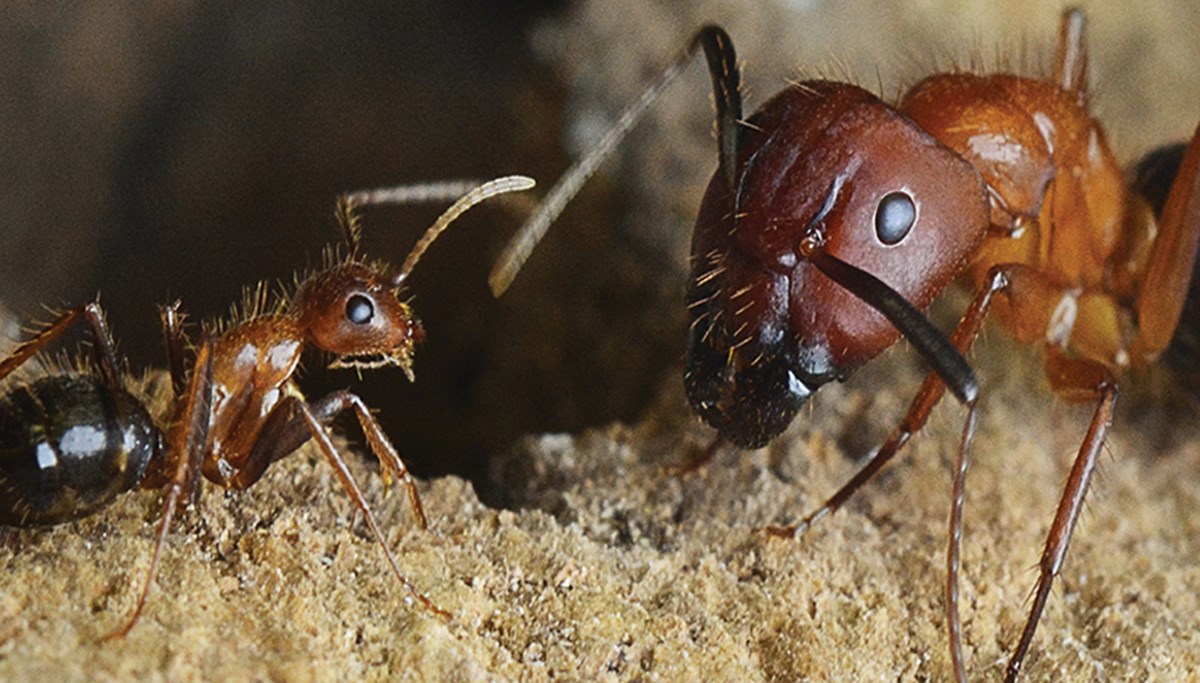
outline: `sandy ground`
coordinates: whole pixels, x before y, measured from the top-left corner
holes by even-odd
[[[749,454],[727,453],[694,474],[676,478],[660,469],[704,444],[707,433],[687,416],[680,391],[670,386],[647,421],[635,427],[616,425],[578,435],[530,437],[494,468],[510,510],[486,508],[463,480],[445,477],[421,486],[433,530],[416,532],[399,492],[383,497],[379,479],[361,465],[356,469],[410,579],[455,616],[449,625],[408,604],[377,547],[358,525],[329,468],[307,451],[278,464],[256,488],[238,495],[210,489],[171,540],[147,614],[128,639],[100,644],[96,640],[122,622],[149,561],[158,502],[152,493],[129,494],[103,514],[58,528],[7,533],[0,554],[6,577],[0,593],[0,680],[119,680],[609,680],[946,680],[949,663],[941,608],[950,458],[961,412],[944,405],[904,458],[842,511],[796,542],[767,540],[755,528],[799,516],[853,472],[857,455],[877,441],[905,403],[899,388],[914,386],[918,369],[894,353],[872,380],[827,388],[812,413],[767,449]],[[1193,561],[1200,549],[1200,437],[1190,411],[1168,413],[1149,396],[1127,400],[1085,516],[1028,661],[1028,680],[1183,680],[1200,675],[1200,572]],[[1064,472],[1087,419],[1087,411],[1049,402],[1035,366],[995,342],[990,350],[1009,360],[983,366],[1005,380],[989,382],[968,498],[963,588],[965,643],[970,669],[977,678],[996,679],[1020,629],[1036,560]]]
[[[661,471],[704,445],[710,434],[689,415],[674,369],[650,381],[660,396],[642,421],[567,435],[529,436],[493,465],[485,506],[470,485],[453,476],[422,483],[431,531],[416,531],[400,491],[386,496],[366,463],[355,468],[409,578],[454,616],[447,624],[406,603],[378,548],[358,523],[330,468],[307,450],[276,465],[256,487],[240,494],[208,489],[172,537],[143,623],[123,641],[98,643],[130,610],[150,558],[158,502],[152,493],[129,494],[100,515],[52,529],[13,531],[0,534],[0,680],[664,680],[946,680],[951,672],[941,607],[950,464],[962,412],[945,404],[900,459],[840,512],[794,542],[767,540],[754,529],[801,516],[843,482],[901,414],[921,375],[915,360],[901,346],[845,385],[826,387],[787,433],[765,450],[724,454],[694,474],[678,477]],[[1186,680],[1200,678],[1200,569],[1200,437],[1195,410],[1159,372],[1130,381],[1093,493],[1027,662],[1027,680]],[[839,63],[865,81],[902,82],[929,62],[904,56],[922,54],[943,65],[965,45],[1044,43],[1052,34],[1057,11],[1032,2],[1025,13],[973,3],[916,3],[902,12],[883,2],[858,3],[852,11],[820,3],[766,3],[754,13],[733,2],[696,3],[694,11],[669,11],[676,3],[585,3],[534,38],[577,87],[580,122],[596,111],[613,112],[703,19],[726,23],[746,62],[753,104],[807,64]],[[968,493],[962,593],[966,657],[975,679],[997,679],[1021,628],[1046,528],[1090,410],[1052,400],[1034,355],[991,329],[974,354],[985,392]],[[1128,16],[1104,5],[1093,8],[1097,105],[1123,158],[1188,133],[1196,117],[1193,75],[1196,9],[1165,2]],[[617,167],[629,183],[656,190],[633,214],[659,223],[661,232],[645,234],[641,253],[681,253],[688,217],[712,164],[701,69],[694,70],[692,90],[673,93]],[[561,247],[513,290],[541,293],[538,273],[574,272]],[[699,131],[648,161],[650,144],[662,131],[685,126]],[[603,60],[619,39],[621,59]]]

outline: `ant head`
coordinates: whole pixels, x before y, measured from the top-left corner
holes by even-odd
[[[294,306],[311,342],[321,349],[336,356],[330,367],[372,368],[387,365],[397,365],[412,380],[412,359],[415,346],[424,339],[424,330],[408,304],[398,298],[399,288],[381,268],[365,264],[351,258],[317,273],[304,282],[297,292]]]
[[[397,272],[392,273],[386,263],[367,264],[361,257],[359,223],[355,210],[357,206],[386,200],[371,200],[376,194],[368,192],[341,196],[338,203],[337,218],[343,232],[347,253],[343,258],[329,253],[326,267],[301,283],[293,301],[293,308],[310,341],[322,350],[336,356],[330,367],[373,368],[388,365],[400,366],[411,382],[413,378],[412,363],[415,346],[424,340],[424,329],[408,304],[399,298],[401,288],[427,248],[454,220],[472,206],[492,196],[533,187],[534,181],[523,176],[507,176],[485,183],[462,196],[443,213],[418,241]]]
[[[722,172],[713,177],[700,210],[692,244],[693,278],[688,297],[693,321],[686,385],[696,411],[733,441],[746,446],[761,445],[784,428],[812,392],[831,379],[841,379],[895,342],[902,333],[880,311],[880,302],[862,299],[822,272],[809,257],[814,248],[875,277],[921,310],[962,270],[984,236],[989,220],[984,182],[973,167],[890,106],[859,87],[815,80],[787,89],[768,102],[740,131],[732,184]]]

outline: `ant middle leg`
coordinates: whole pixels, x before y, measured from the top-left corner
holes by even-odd
[[[142,488],[163,488],[163,508],[154,549],[147,575],[134,609],[124,626],[105,636],[102,640],[124,638],[134,627],[140,618],[156,578],[161,556],[172,521],[181,499],[198,485],[198,467],[201,455],[207,445],[213,396],[213,365],[210,343],[206,342],[198,350],[192,377],[166,436],[165,448],[158,463],[152,463],[141,483]]]
[[[1092,361],[1067,358],[1057,351],[1048,349],[1046,364],[1047,375],[1055,392],[1071,400],[1096,400],[1096,408],[1066,483],[1039,562],[1039,576],[1033,598],[1033,602],[1018,644],[1006,667],[1005,681],[1015,681],[1032,641],[1054,579],[1060,571],[1103,445],[1112,422],[1118,391],[1116,381],[1108,368]]]

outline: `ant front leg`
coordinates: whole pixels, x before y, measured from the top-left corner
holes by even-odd
[[[372,513],[360,488],[325,427],[344,411],[353,410],[373,452],[380,461],[386,485],[398,480],[405,485],[414,514],[421,529],[427,529],[427,521],[416,487],[416,483],[383,430],[359,397],[347,391],[337,391],[310,405],[297,396],[286,397],[268,416],[257,441],[243,464],[224,484],[232,488],[246,488],[259,479],[269,464],[293,452],[311,438],[315,440],[337,474],[348,495],[362,514],[373,535],[382,548],[395,575],[410,595],[425,608],[442,619],[450,620],[450,615],[417,589],[401,571]]]
[[[114,347],[102,309],[97,301],[65,311],[32,338],[18,346],[0,365],[0,381],[6,378],[19,367],[40,352],[48,345],[57,339],[74,324],[82,319],[87,321],[91,330],[94,361],[97,371],[104,382],[113,388],[121,388],[121,374]]]
[[[222,483],[229,488],[246,489],[260,479],[269,464],[291,453],[315,436],[301,408],[308,410],[320,425],[329,425],[343,412],[353,409],[370,448],[380,462],[385,487],[398,480],[405,486],[413,513],[421,530],[428,528],[427,520],[416,486],[416,482],[383,430],[360,397],[345,390],[332,393],[317,401],[307,405],[298,397],[290,397],[281,402],[269,415],[256,442],[245,461]],[[366,504],[356,499],[361,508]]]
[[[968,408],[955,464],[947,552],[946,615],[955,680],[966,681],[965,661],[962,653],[958,582],[961,560],[961,545],[965,484],[968,465],[967,455],[976,424],[977,390],[973,375],[965,376],[952,370],[940,370],[936,368],[929,372],[904,417],[885,442],[859,471],[820,507],[794,526],[766,528],[766,533],[774,537],[793,538],[803,533],[819,520],[835,512],[863,485],[882,469],[925,424],[932,410],[941,399],[947,387],[947,378],[959,384],[954,391]],[[952,346],[960,355],[968,352],[977,337],[997,294],[1006,292],[1010,297],[1015,283],[1022,284],[1036,275],[1022,265],[995,266],[990,270],[983,285],[964,314],[950,340]],[[908,334],[918,349],[929,360],[928,342],[914,339],[920,335]],[[819,254],[813,254],[819,258],[814,261],[825,272],[829,264],[821,263]],[[839,275],[840,284],[847,275]]]
[[[363,496],[361,491],[325,428],[311,407],[296,398],[303,420],[334,468],[350,496],[359,507],[369,527],[384,551],[395,575],[408,592],[426,609],[446,621],[451,620],[451,615],[418,590],[401,571]],[[413,480],[377,423],[357,396],[346,392],[339,392],[321,401],[333,400],[328,407],[334,407],[333,416],[345,408],[337,406],[345,399],[353,406],[373,451],[380,457],[385,470],[384,481],[388,481],[387,470],[391,468],[398,473],[408,488],[411,502],[423,529],[427,526]],[[383,456],[384,452],[377,447],[382,444],[386,445],[388,454],[395,457],[391,465]]]
[[[929,372],[901,422],[894,428],[885,442],[859,471],[821,506],[796,525],[784,527],[769,527],[766,531],[771,536],[792,538],[803,533],[819,520],[835,512],[863,485],[880,471],[925,424],[933,408],[940,400],[947,388],[944,373],[935,368]],[[977,337],[996,294],[1010,287],[1014,277],[1021,277],[1027,269],[1023,266],[996,266],[988,273],[984,284],[963,316],[950,340],[950,344],[960,356],[968,351]],[[976,389],[972,375],[967,386],[971,393],[963,399],[964,403],[974,407]],[[920,349],[922,345],[913,343]]]

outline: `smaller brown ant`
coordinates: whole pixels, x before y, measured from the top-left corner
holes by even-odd
[[[681,54],[558,181],[497,262],[489,282],[500,296],[561,210],[669,84],[703,49],[712,81],[716,113],[718,167],[702,200],[692,238],[688,310],[692,318],[683,383],[692,407],[721,437],[741,448],[760,448],[782,433],[821,385],[846,378],[903,337],[931,368],[904,416],[856,475],[798,525],[768,529],[772,536],[794,537],[838,509],[921,429],[947,389],[968,408],[954,470],[948,541],[945,611],[954,677],[965,681],[957,585],[968,448],[974,432],[979,386],[963,355],[970,349],[989,313],[1020,342],[1042,348],[1049,385],[1061,399],[1093,403],[1094,409],[1047,534],[1029,613],[1006,668],[1006,680],[1017,679],[1066,552],[1115,412],[1119,374],[1165,359],[1185,364],[1180,375],[1194,383],[1200,284],[1195,274],[1200,243],[1200,128],[1189,143],[1160,149],[1123,174],[1088,106],[1085,19],[1081,9],[1063,11],[1053,72],[1046,78],[956,72],[928,75],[891,104],[855,85],[820,79],[792,83],[744,118],[736,57],[730,37],[718,26],[701,27]],[[963,282],[976,293],[952,335],[942,334],[923,313],[953,281]]]
[[[311,402],[303,397],[294,377],[307,344],[333,356],[331,366],[364,369],[393,365],[412,380],[413,351],[424,339],[423,327],[400,292],[424,252],[445,228],[470,207],[493,196],[531,188],[535,181],[521,175],[489,181],[463,194],[460,183],[445,183],[347,194],[339,198],[336,214],[346,250],[326,249],[323,268],[299,279],[294,291],[269,302],[262,285],[254,289],[232,319],[203,330],[191,349],[177,304],[160,309],[174,399],[162,415],[151,416],[142,399],[127,388],[101,308],[97,302],[66,311],[0,362],[1,382],[80,321],[88,321],[93,361],[13,385],[0,398],[0,525],[21,527],[56,524],[92,515],[132,488],[163,490],[164,500],[153,556],[135,607],[124,626],[106,637],[123,637],[136,625],[145,607],[173,516],[185,495],[197,491],[199,475],[225,488],[245,489],[260,480],[269,464],[293,452],[310,439],[316,440],[410,598],[441,619],[451,618],[403,575],[357,484],[327,429],[343,411],[352,411],[381,465],[384,484],[403,483],[418,526],[428,528],[415,481],[376,419],[358,396],[343,389]],[[377,204],[438,200],[452,194],[458,198],[422,236],[397,272],[383,261],[367,262],[361,252],[357,207]]]

